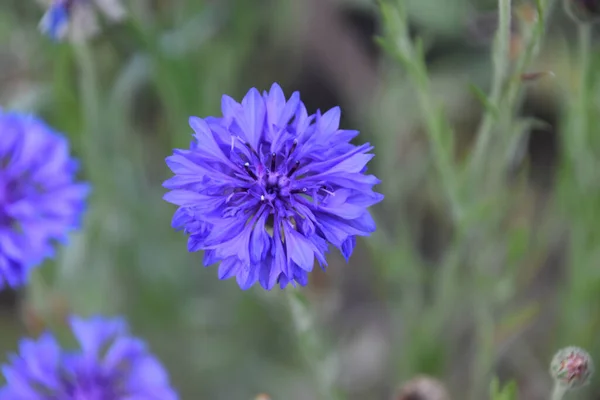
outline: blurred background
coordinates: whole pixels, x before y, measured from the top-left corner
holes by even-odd
[[[86,43],[52,43],[36,29],[45,8],[32,0],[0,0],[0,104],[5,108],[37,113],[72,140],[73,153],[82,160],[82,177],[94,186],[84,226],[56,258],[37,270],[27,291],[0,293],[0,350],[15,351],[20,335],[36,335],[45,328],[60,329],[66,313],[126,315],[135,334],[144,337],[165,364],[183,400],[251,399],[263,392],[278,400],[319,400],[314,376],[327,377],[344,399],[395,399],[398,387],[421,373],[442,380],[455,400],[486,398],[491,377],[517,381],[521,400],[547,399],[551,386],[547,365],[556,349],[570,344],[585,347],[600,363],[600,183],[598,127],[600,92],[594,71],[600,59],[592,52],[588,102],[583,109],[571,107],[580,87],[575,25],[558,6],[552,12],[543,46],[527,72],[553,71],[555,76],[524,82],[522,95],[511,113],[523,123],[506,161],[488,171],[494,189],[463,179],[460,193],[471,219],[478,222],[460,227],[454,222],[428,138],[426,118],[415,100],[415,88],[403,67],[383,52],[373,39],[384,32],[377,2],[368,0],[124,0],[129,17],[116,25],[102,22],[102,32]],[[379,230],[372,237],[361,239],[349,264],[333,251],[327,273],[315,269],[304,292],[315,315],[311,332],[319,338],[325,361],[317,370],[308,366],[281,291],[266,292],[257,286],[243,293],[234,280],[219,282],[215,268],[202,268],[201,254],[187,254],[186,237],[169,226],[175,208],[162,200],[162,182],[171,175],[163,160],[176,148],[188,147],[191,138],[188,117],[218,115],[222,93],[240,100],[250,87],[267,90],[273,82],[279,82],[288,96],[297,89],[310,112],[342,106],[343,128],[361,130],[357,142],[372,142],[376,155],[369,169],[384,182],[377,189],[387,196],[373,211]],[[490,54],[496,23],[494,0],[405,0],[411,37],[422,37],[432,96],[443,109],[451,129],[455,164],[469,155],[484,109],[472,87],[488,92],[493,68]],[[595,383],[572,398],[600,399],[599,385]],[[588,130],[582,134],[574,121],[582,115],[589,115]],[[511,48],[518,53],[521,40],[516,30]],[[529,6],[527,1],[514,1],[514,8]],[[435,400],[439,398],[401,397],[405,400]],[[485,156],[495,160],[495,147]]]

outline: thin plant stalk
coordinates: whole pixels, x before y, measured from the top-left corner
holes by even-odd
[[[525,48],[521,56],[515,63],[514,72],[511,79],[507,82],[506,97],[506,105],[514,112],[515,108],[519,105],[519,101],[522,85],[521,77],[531,65],[534,58],[538,53],[541,47],[549,17],[555,5],[555,0],[537,0],[538,10],[537,22],[531,31],[527,35]]]
[[[475,368],[473,384],[471,395],[474,400],[480,398],[486,386],[488,375],[493,365],[495,352],[493,345],[494,330],[493,305],[488,299],[481,297],[477,302],[475,316],[478,347],[475,358]],[[499,25],[496,36],[493,57],[494,71],[490,101],[493,107],[500,110],[505,87],[510,71],[510,49],[512,14],[512,0],[498,0]],[[491,112],[487,112],[477,135],[472,162],[480,169],[482,161],[487,153],[497,115]]]
[[[509,136],[511,119],[522,100],[522,89],[523,85],[521,77],[528,70],[541,47],[549,17],[555,5],[556,0],[536,0],[537,12],[536,20],[532,28],[522,32],[525,45],[523,51],[511,67],[510,60],[510,44],[511,34],[510,27],[512,23],[508,18],[509,5],[503,0],[499,4],[499,27],[496,39],[496,44],[493,58],[495,67],[492,79],[492,88],[488,102],[489,106],[485,113],[477,133],[475,147],[469,161],[469,170],[472,174],[476,174],[483,170],[486,162],[494,130],[498,125],[502,125],[502,131]],[[510,119],[507,121],[499,121],[499,119]],[[505,48],[508,42],[509,48]]]
[[[487,201],[488,191],[463,194],[466,187],[481,187],[482,178],[487,179],[487,184],[502,185],[505,165],[490,170],[490,164],[497,158],[504,163],[503,157],[492,156],[500,149],[490,149],[494,132],[500,130],[507,135],[498,142],[506,143],[510,133],[514,130],[515,111],[519,103],[523,83],[520,78],[529,66],[537,53],[544,35],[545,26],[553,0],[536,0],[538,17],[527,26],[527,33],[524,37],[524,50],[514,62],[511,58],[510,45],[512,37],[511,29],[513,12],[511,0],[498,0],[499,27],[496,36],[493,54],[494,69],[491,92],[487,102],[488,106],[477,135],[475,147],[465,171],[453,161],[453,132],[441,108],[436,105],[420,42],[414,44],[408,33],[406,17],[399,1],[394,6],[382,1],[381,7],[389,39],[379,43],[403,64],[408,76],[415,87],[417,99],[425,122],[435,164],[447,196],[450,200],[453,219],[461,230],[481,232],[486,237],[464,237],[466,247],[469,242],[493,242],[499,218],[476,219],[467,217]],[[474,399],[480,399],[495,359],[494,338],[495,323],[494,310],[497,305],[487,292],[482,296],[478,296],[475,314],[477,349],[475,360],[475,372],[471,394]],[[482,280],[489,282],[486,272],[475,267],[475,285]],[[488,176],[487,171],[493,172],[496,176]],[[476,182],[463,182],[467,178]],[[448,297],[446,289],[442,298]],[[499,187],[489,187],[493,191]]]
[[[520,77],[526,70],[539,50],[544,34],[546,23],[554,2],[553,0],[537,0],[538,20],[530,31],[525,37],[526,42],[524,51],[512,67],[510,60],[510,48],[512,16],[511,0],[498,0],[499,27],[496,38],[496,44],[493,56],[495,69],[489,103],[493,110],[487,110],[477,135],[476,143],[470,160],[469,173],[479,173],[486,170],[485,165],[488,161],[489,148],[495,126],[498,125],[507,130],[506,135],[511,134],[513,123],[513,116],[519,101],[522,85]],[[473,400],[481,397],[495,358],[493,344],[494,325],[493,310],[496,305],[493,300],[483,297],[478,300],[476,311],[476,319],[478,346],[477,354],[475,360],[475,370],[474,387],[472,393]],[[481,271],[482,276],[486,276],[486,271]],[[502,167],[497,171],[505,171]]]
[[[574,111],[574,127],[577,144],[576,150],[580,155],[589,152],[586,143],[589,132],[589,113],[590,89],[589,84],[591,72],[592,30],[591,25],[581,23],[578,27],[578,64],[581,69],[579,76],[579,82],[577,92],[576,107]],[[578,170],[578,175],[582,176],[585,172]]]
[[[550,400],[562,400],[567,390],[562,386],[555,382],[552,392]]]
[[[568,163],[572,165],[572,172],[571,181],[568,185],[573,196],[588,196],[588,189],[595,179],[595,156],[592,149],[593,142],[590,136],[590,121],[593,117],[590,112],[591,91],[595,89],[592,80],[592,25],[581,23],[578,26],[578,46],[577,65],[579,69],[579,80],[573,94],[569,116],[569,135],[565,136],[565,145]],[[590,267],[590,260],[588,250],[588,237],[593,234],[594,230],[587,222],[590,208],[589,201],[584,201],[585,207],[579,202],[575,205],[570,202],[570,211],[573,223],[572,227],[570,261],[568,284],[564,294],[564,304],[565,310],[582,308],[582,300],[587,304],[587,298],[582,294],[589,283],[586,279],[584,271]],[[572,322],[577,318],[569,313],[565,313],[564,331],[563,335],[571,338],[575,335],[582,335],[583,329]]]
[[[84,146],[86,156],[95,159],[98,154],[101,133],[99,129],[100,119],[100,92],[96,65],[93,59],[93,55],[86,43],[78,43],[73,46],[75,57],[80,73],[80,78],[78,82],[84,117],[86,136]]]
[[[285,290],[286,299],[295,331],[300,352],[305,360],[307,366],[314,378],[316,390],[319,399],[326,400],[341,400],[342,397],[334,386],[334,375],[335,369],[328,365],[327,353],[324,349],[321,340],[314,325],[315,316],[313,311],[304,295],[298,290],[290,288]]]
[[[458,169],[453,162],[453,147],[454,133],[449,125],[443,109],[434,96],[432,90],[424,55],[422,42],[413,43],[409,34],[406,13],[400,1],[393,4],[381,0],[380,6],[384,19],[389,42],[382,39],[378,42],[387,52],[403,64],[410,79],[415,88],[418,104],[426,125],[426,131],[433,154],[432,158],[449,203],[453,219],[457,222],[461,221],[464,215],[459,193],[460,193]]]
[[[499,24],[495,40],[495,50],[493,54],[494,73],[492,79],[492,87],[489,101],[492,107],[500,110],[505,84],[509,75],[510,63],[510,49],[511,33],[512,11],[512,0],[499,0],[498,7]],[[496,115],[492,112],[486,112],[481,125],[477,133],[475,147],[473,151],[472,165],[476,167],[480,166],[487,152],[496,120]]]
[[[579,36],[579,63],[582,70],[580,76],[580,85],[579,89],[580,93],[580,111],[586,114],[587,106],[589,99],[588,81],[591,70],[591,56],[592,28],[590,24],[579,24],[578,30]],[[582,118],[579,123],[581,124],[580,128],[583,133],[587,133],[587,128],[588,122],[587,118]]]

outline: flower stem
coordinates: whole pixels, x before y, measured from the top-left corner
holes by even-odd
[[[579,24],[578,28],[579,38],[579,58],[578,63],[581,69],[579,78],[578,97],[577,108],[576,112],[578,113],[576,120],[576,131],[578,136],[581,141],[585,141],[589,127],[589,96],[590,94],[589,81],[591,70],[591,51],[592,29],[590,24]]]
[[[477,133],[475,146],[469,161],[469,173],[478,174],[485,170],[484,166],[488,161],[493,131],[498,123],[502,124],[502,131],[511,134],[512,116],[522,100],[522,81],[521,76],[526,73],[541,46],[550,14],[557,0],[537,0],[537,18],[533,25],[523,28],[523,50],[512,66],[510,61],[511,17],[510,1],[500,0],[498,5],[499,15],[499,26],[493,58],[495,67],[489,103],[491,107],[486,111]]]
[[[80,85],[80,94],[83,102],[84,114],[86,118],[86,129],[91,132],[98,132],[98,123],[100,118],[99,113],[100,106],[99,103],[99,87],[96,67],[91,50],[86,43],[78,43],[73,46],[74,51],[80,72],[79,87]]]
[[[567,390],[562,386],[555,382],[550,400],[562,400],[564,395],[565,394]]]
[[[453,219],[458,222],[462,220],[464,212],[460,196],[459,177],[459,170],[454,163],[454,133],[442,107],[434,96],[432,90],[424,53],[423,45],[420,40],[413,43],[408,30],[408,23],[405,10],[400,1],[393,5],[381,0],[380,7],[383,17],[388,39],[379,41],[380,45],[391,55],[402,63],[409,78],[415,89],[418,104],[426,125],[426,130],[431,148],[433,161],[448,200]]]
[[[498,7],[499,25],[496,35],[493,56],[494,71],[492,81],[492,87],[490,97],[490,104],[498,111],[502,109],[504,97],[511,66],[511,56],[510,51],[512,12],[512,0],[498,0]],[[494,363],[495,351],[493,344],[494,329],[493,302],[483,296],[478,302],[475,315],[478,350],[475,359],[475,368],[472,395],[473,399],[481,398],[488,375]],[[498,115],[490,110],[487,110],[477,134],[471,162],[477,173],[481,173],[485,170],[483,165],[488,158],[488,150]],[[477,273],[481,272],[477,268]]]
[[[499,0],[498,5],[499,25],[496,36],[495,43],[495,48],[493,56],[494,72],[492,80],[492,87],[490,95],[490,104],[497,109],[501,109],[501,104],[503,97],[503,91],[509,73],[510,63],[510,52],[512,9],[512,0]],[[478,169],[487,152],[496,120],[496,114],[487,111],[477,133],[475,146],[472,161],[472,165]]]
[[[314,314],[305,296],[298,290],[291,288],[284,290],[298,341],[300,351],[305,359],[307,365],[314,377],[316,389],[319,399],[326,400],[340,400],[341,397],[334,386],[335,370],[328,362],[327,356],[327,352],[323,349],[321,341],[314,326]]]
[[[480,303],[476,306],[475,315],[477,325],[476,329],[477,353],[474,360],[475,366],[472,395],[473,400],[480,399],[486,385],[495,360],[494,337],[494,332],[495,324],[492,311],[492,303],[487,299],[481,298],[477,300]]]
[[[96,65],[91,50],[85,42],[74,44],[73,48],[79,72],[79,77],[78,84],[84,118],[83,152],[90,165],[98,165],[102,147],[101,144],[103,131],[100,126],[101,122],[100,107],[100,90]]]

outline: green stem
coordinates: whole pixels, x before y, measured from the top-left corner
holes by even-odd
[[[499,0],[498,5],[499,21],[499,25],[495,41],[495,48],[493,56],[494,70],[492,81],[492,87],[490,95],[490,103],[496,110],[500,110],[502,101],[504,87],[509,73],[510,61],[511,26],[512,16],[512,0]],[[494,112],[487,111],[477,133],[475,146],[472,161],[472,167],[479,169],[488,149],[497,115]]]
[[[512,7],[512,0],[498,0],[498,6],[499,24],[495,40],[495,47],[493,55],[494,70],[490,98],[490,104],[498,113],[487,110],[477,135],[469,172],[485,175],[485,165],[494,127],[498,122],[498,118],[503,106],[503,100],[511,65],[510,45],[511,39]],[[475,368],[472,395],[473,400],[480,399],[486,385],[488,375],[493,365],[495,352],[493,344],[494,330],[493,305],[486,297],[481,297],[476,308],[476,332],[478,348],[475,358]],[[475,274],[479,275],[481,270],[477,269]],[[481,278],[477,275],[476,282]]]
[[[510,63],[510,49],[506,49],[507,38],[510,45],[510,24],[506,24],[508,5],[500,1],[499,6],[501,23],[498,33],[494,55],[495,70],[492,83],[492,90],[490,96],[490,103],[493,110],[487,110],[477,133],[476,144],[469,163],[469,171],[473,174],[477,174],[484,170],[484,163],[488,162],[489,148],[493,131],[500,119],[502,124],[501,131],[509,135],[513,134],[511,126],[512,116],[522,100],[522,81],[521,77],[527,70],[540,49],[549,17],[557,0],[537,0],[538,10],[537,22],[530,29],[524,24],[522,34],[525,47],[521,55],[515,62],[512,73]],[[501,71],[509,71],[507,75]],[[500,54],[505,55],[501,60]],[[505,29],[509,27],[508,33]]]
[[[86,130],[90,133],[96,132],[99,120],[99,90],[97,80],[97,73],[95,63],[91,52],[88,46],[84,43],[74,44],[74,50],[80,73],[79,85],[81,98],[82,98],[86,123]]]
[[[323,347],[314,325],[315,316],[307,300],[300,291],[289,287],[285,292],[287,303],[297,337],[300,351],[305,360],[308,368],[313,375],[316,385],[319,400],[339,400],[340,396],[333,384],[333,377],[331,369],[326,363],[326,352]]]
[[[422,85],[417,91],[418,98],[421,111],[424,115],[426,123],[429,142],[432,147],[434,161],[443,186],[448,198],[453,219],[458,222],[462,220],[463,212],[458,187],[458,182],[456,176],[456,169],[451,158],[452,154],[448,150],[444,144],[444,135],[454,135],[447,127],[445,117],[441,108],[436,107],[436,103],[431,94],[429,87],[429,81],[426,70],[422,70],[423,74]]]
[[[573,111],[575,116],[574,121],[575,138],[577,145],[575,149],[578,155],[577,159],[584,161],[579,163],[581,167],[578,172],[578,176],[584,176],[588,173],[585,170],[585,162],[590,158],[581,156],[589,153],[587,143],[589,131],[589,109],[590,89],[589,85],[591,70],[591,52],[592,30],[590,24],[579,24],[578,31],[579,35],[578,42],[579,50],[578,58],[578,63],[581,69],[579,77],[579,82],[577,90],[576,109]]]
[[[587,113],[589,96],[589,90],[588,86],[591,69],[591,54],[592,28],[590,24],[580,24],[578,29],[579,37],[579,63],[582,69],[580,76],[580,85],[579,89],[580,93],[580,110],[584,117],[588,117]],[[587,118],[582,118],[580,122],[581,126],[580,125],[581,133],[587,134],[588,120]]]
[[[567,390],[562,386],[555,382],[552,393],[551,398],[550,400],[562,400]]]
[[[592,148],[590,124],[590,96],[594,86],[591,81],[592,67],[591,61],[592,41],[592,27],[588,24],[578,24],[578,52],[579,82],[573,93],[570,112],[570,134],[565,137],[565,141],[568,163],[572,165],[572,181],[569,185],[572,196],[586,198],[589,194],[589,188],[595,184],[595,156]],[[590,267],[589,237],[595,232],[594,227],[589,225],[590,202],[584,200],[575,204],[570,202],[572,226],[570,260],[571,269],[569,267],[568,285],[563,295],[564,310],[581,309],[586,297],[582,295],[582,289],[589,285],[583,273]],[[563,321],[563,336],[572,338],[583,333],[581,327],[576,327],[574,323],[582,315],[566,312],[568,318]]]
[[[86,159],[89,165],[97,165],[101,162],[102,150],[102,144],[104,140],[103,133],[101,128],[100,107],[100,91],[98,81],[98,75],[92,52],[85,42],[72,45],[79,71],[79,78],[78,82],[80,99],[81,99],[84,118],[84,135],[82,135],[82,144]]]
[[[522,84],[521,75],[526,73],[534,58],[538,54],[542,41],[549,16],[555,4],[555,0],[540,0],[540,6],[538,20],[537,24],[533,27],[532,31],[527,33],[525,39],[526,44],[525,49],[522,55],[517,61],[515,66],[515,70],[507,84],[506,95],[506,104],[512,111],[518,105],[519,93],[521,92]]]
[[[489,374],[494,364],[495,357],[494,340],[494,334],[495,324],[493,315],[491,302],[486,298],[482,296],[477,296],[475,301],[477,301],[476,310],[476,335],[478,344],[477,351],[474,362],[475,362],[474,375],[472,394],[472,399],[475,400],[481,399],[488,382]]]
[[[419,107],[425,121],[428,140],[433,153],[432,158],[449,202],[453,218],[456,222],[462,220],[463,212],[460,195],[458,172],[453,160],[454,152],[454,134],[444,113],[443,109],[433,95],[427,67],[421,42],[413,43],[409,34],[405,11],[401,4],[392,5],[381,1],[380,6],[385,20],[384,24],[388,31],[389,42],[380,42],[386,50],[403,64],[415,90]]]

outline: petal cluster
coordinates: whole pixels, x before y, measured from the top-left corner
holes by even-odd
[[[251,89],[240,104],[228,96],[222,98],[222,117],[190,118],[190,125],[195,134],[189,149],[176,149],[166,162],[175,175],[163,184],[171,191],[164,198],[179,207],[173,218],[173,227],[189,234],[188,251],[204,250],[204,265],[219,263],[219,279],[236,277],[241,289],[247,289],[258,281],[268,291],[278,283],[283,289],[288,283],[305,285],[316,259],[324,269],[329,245],[337,247],[348,260],[353,250],[358,236],[366,236],[375,230],[375,224],[368,211],[368,207],[382,200],[383,196],[371,190],[379,181],[375,176],[365,174],[367,164],[373,157],[370,144],[354,145],[349,142],[358,135],[358,131],[339,129],[340,109],[336,107],[323,114],[309,115],[297,91],[287,100],[278,84],[274,84],[268,92],[261,93],[256,89]]]
[[[54,256],[54,241],[65,241],[68,233],[79,225],[89,187],[85,184],[76,182],[77,162],[70,157],[68,140],[54,131],[42,121],[34,117],[17,113],[4,113],[0,111],[0,288],[4,286],[18,287],[26,282],[30,269],[40,263],[44,258]]]
[[[126,322],[119,318],[108,319],[100,317],[85,319],[71,317],[70,327],[79,345],[79,349],[72,351],[63,349],[52,334],[46,333],[36,340],[26,338],[21,341],[19,354],[10,355],[10,364],[3,366],[2,371],[7,384],[0,389],[0,400],[132,400],[136,399],[153,400],[175,400],[179,397],[170,385],[167,374],[159,362],[148,350],[143,341],[129,335]]]
[[[51,39],[55,41],[61,41],[68,37],[74,41],[82,41],[90,38],[96,35],[100,29],[97,14],[99,10],[109,21],[116,22],[122,20],[126,14],[126,10],[120,0],[44,0],[48,8],[41,21],[39,27],[41,31]]]
[[[551,361],[550,370],[551,375],[557,384],[566,389],[574,389],[588,384],[594,372],[594,366],[592,358],[587,351],[578,347],[571,346],[562,349],[557,352]]]

